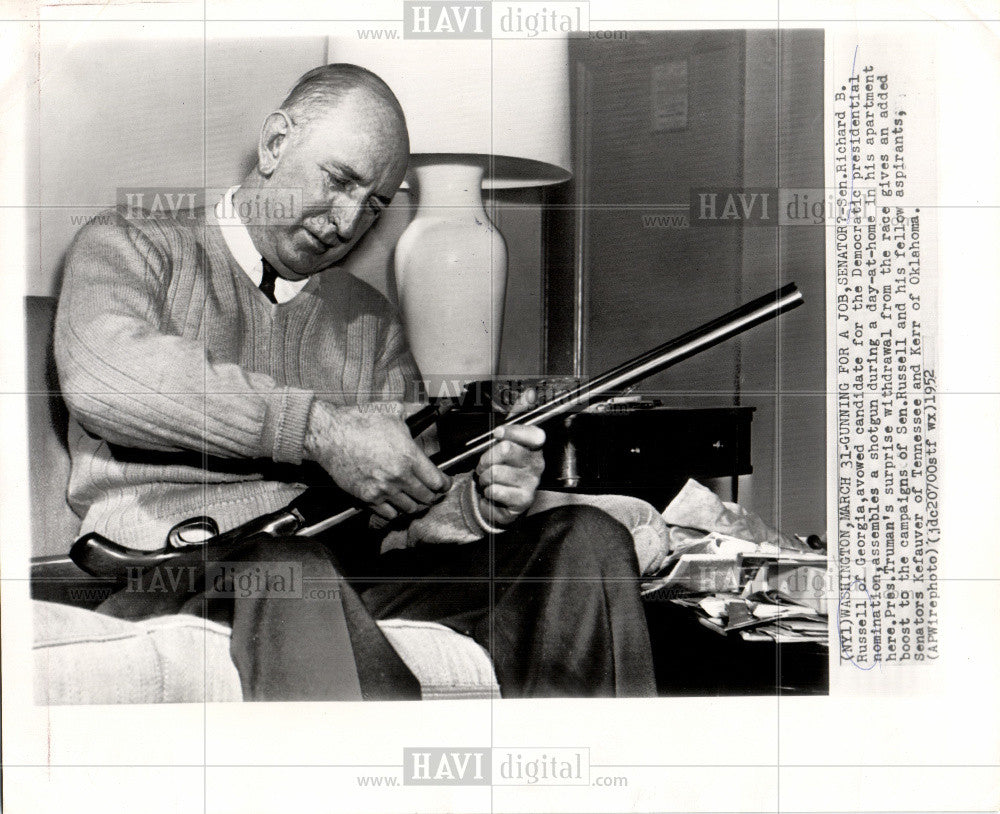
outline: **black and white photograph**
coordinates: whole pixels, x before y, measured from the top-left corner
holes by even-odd
[[[826,684],[824,225],[808,199],[823,203],[823,32],[624,32],[608,38],[403,43],[341,39],[54,43],[40,101],[42,184],[53,205],[39,220],[44,266],[26,303],[39,381],[29,438],[39,559],[34,560],[38,703],[381,700],[458,697],[575,697],[824,692]],[[177,114],[206,122],[178,138]],[[100,157],[83,173],[71,155]]]
[[[895,753],[888,716],[854,760],[840,749],[880,699],[948,690],[946,595],[994,607],[997,557],[950,561],[939,530],[944,451],[938,440],[956,380],[937,360],[950,323],[938,320],[938,247],[949,240],[943,161],[931,144],[947,91],[931,84],[938,57],[909,73],[899,67],[933,37],[900,11],[859,33],[845,20],[808,14],[779,25],[748,13],[683,21],[566,0],[551,3],[405,2],[302,10],[202,8],[24,6],[6,23],[14,68],[5,92],[5,233],[13,288],[5,312],[3,535],[5,797],[11,811],[56,810],[56,799],[83,782],[82,808],[150,811],[923,811],[887,790],[925,763],[944,773],[939,724],[926,721],[927,757]],[[979,811],[997,779],[996,700],[983,701],[982,725],[954,755],[967,790],[955,811]],[[898,772],[869,797],[846,792],[870,763]],[[975,391],[961,405],[982,415],[990,393]],[[177,792],[152,792],[159,771]],[[842,787],[826,808],[821,785]]]

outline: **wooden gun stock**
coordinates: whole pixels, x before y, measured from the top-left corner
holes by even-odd
[[[150,552],[124,547],[96,534],[89,534],[75,541],[69,556],[79,567],[92,575],[121,582],[145,569],[162,565],[176,567],[195,566],[222,559],[244,542],[259,535],[294,535],[310,537],[335,527],[363,513],[365,509],[355,499],[339,489],[314,487],[307,490],[284,509],[256,518],[241,526],[191,545],[169,544],[161,550]],[[516,425],[539,425],[585,405],[608,400],[618,392],[697,354],[801,305],[804,299],[794,284],[788,284],[630,360],[501,423]],[[494,443],[492,433],[484,433],[469,440],[459,453],[434,455],[432,459],[445,473],[454,473],[468,467]],[[435,417],[440,409],[431,404],[407,420],[415,435]]]

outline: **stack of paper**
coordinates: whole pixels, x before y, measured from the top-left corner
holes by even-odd
[[[692,608],[705,626],[722,634],[737,633],[747,641],[810,642],[826,643],[828,639],[828,617],[830,590],[826,555],[816,553],[772,551],[765,545],[746,544],[751,548],[735,553],[700,553],[689,553],[679,556],[666,574],[643,584],[643,594],[648,597],[655,593],[677,604]]]
[[[710,629],[723,634],[738,632],[744,640],[789,642],[806,641],[826,644],[828,635],[826,615],[807,606],[769,601],[769,597],[746,598],[729,594],[715,594],[702,598],[696,605],[701,623]],[[676,604],[691,606],[690,602],[683,599],[673,599]]]

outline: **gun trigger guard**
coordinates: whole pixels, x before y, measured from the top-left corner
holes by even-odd
[[[197,516],[182,521],[173,526],[167,534],[167,548],[180,548],[203,543],[219,534],[219,529],[215,520],[207,516]]]

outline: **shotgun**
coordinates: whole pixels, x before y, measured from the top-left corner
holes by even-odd
[[[196,517],[176,525],[169,535],[165,547],[156,551],[138,550],[119,545],[96,533],[86,534],[73,544],[69,556],[78,567],[95,577],[124,583],[130,574],[158,566],[193,567],[222,559],[244,542],[260,535],[313,537],[366,512],[357,499],[336,488],[311,487],[284,508],[261,516],[221,534],[210,517]],[[514,425],[539,425],[583,406],[608,400],[625,388],[769,320],[804,303],[796,286],[792,283],[737,308],[709,322],[555,396],[500,423]],[[432,456],[433,462],[449,475],[470,467],[495,441],[491,431],[471,438],[460,451]],[[440,408],[429,404],[407,419],[411,432],[416,436],[435,419]]]

